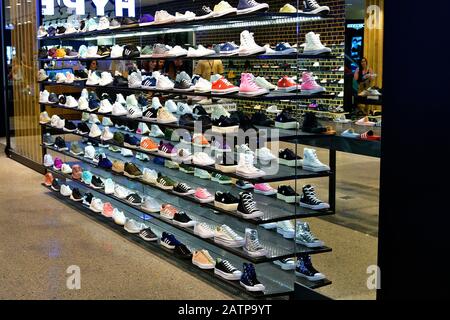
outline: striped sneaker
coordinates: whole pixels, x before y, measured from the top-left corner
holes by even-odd
[[[147,151],[157,151],[158,149],[158,144],[151,139],[149,138],[144,138],[144,136],[141,140],[140,145],[140,149]]]
[[[127,202],[134,206],[140,206],[142,203],[143,202],[141,197],[138,194],[134,193],[130,193],[125,199]]]
[[[158,176],[156,183],[158,187],[159,187],[165,190],[172,190],[177,183],[175,181],[168,177],[164,176],[159,173]]]
[[[168,156],[172,156],[176,155],[177,151],[173,145],[169,143],[165,143],[162,141],[160,141],[160,144],[158,148],[158,153],[162,155]]]
[[[165,247],[169,249],[175,249],[175,247],[181,244],[175,237],[174,235],[164,232],[163,232],[160,240],[160,244]]]
[[[171,220],[178,211],[176,208],[169,204],[163,204],[161,207],[160,214],[162,218],[170,219]]]
[[[189,195],[195,193],[195,190],[185,183],[179,183],[173,188],[173,192],[176,194],[181,195]]]

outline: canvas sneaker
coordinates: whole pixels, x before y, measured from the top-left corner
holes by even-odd
[[[325,279],[325,275],[317,271],[313,266],[311,261],[311,257],[308,255],[298,256],[297,263],[295,269],[295,275],[301,277],[308,279],[310,281],[317,281]]]
[[[277,192],[277,190],[273,188],[267,183],[258,183],[254,185],[254,192],[260,194],[268,196],[275,195]]]
[[[295,203],[298,201],[299,197],[299,196],[291,186],[285,185],[280,185],[279,187],[278,185],[277,198],[288,203]]]
[[[194,176],[203,179],[211,179],[211,176],[209,172],[203,169],[197,168],[195,168],[194,171]]]
[[[301,92],[305,94],[314,94],[319,93],[327,91],[326,90],[325,88],[317,84],[316,81],[312,75],[312,73],[307,72],[303,72],[302,77]]]
[[[158,172],[158,177],[156,181],[156,185],[162,189],[167,190],[172,190],[177,184],[175,181],[170,178],[159,173]]]
[[[167,53],[170,49],[171,48],[163,44],[158,43],[153,46],[153,50],[152,57],[155,58],[162,58],[167,56]]]
[[[315,191],[314,187],[310,185],[305,185],[302,189],[302,195],[300,196],[300,200],[299,202],[300,206],[314,210],[320,210],[329,209],[330,205],[329,204],[324,202],[317,197]]]
[[[213,202],[214,200],[214,196],[213,196],[204,188],[197,188],[194,194],[194,197],[201,203],[206,203]]]
[[[214,6],[213,13],[214,11],[214,17],[221,17],[226,15],[233,14],[237,13],[237,8],[233,8],[229,3],[225,1],[222,1],[220,2]]]
[[[228,226],[226,225],[222,225],[220,226],[216,226],[215,230],[214,231],[214,242],[229,247],[236,247],[234,248],[242,247],[245,243],[245,239],[239,235],[232,229]]]
[[[257,230],[248,228],[246,228],[245,231],[245,245],[243,246],[243,250],[251,257],[262,257],[267,255],[268,253],[266,249],[260,244]]]
[[[238,207],[239,201],[239,199],[234,196],[229,192],[226,192],[216,191],[214,199],[214,205],[215,207],[220,208],[227,211],[236,211]]]
[[[299,11],[306,14],[310,14],[315,15],[315,14],[322,15],[322,16],[326,15],[330,12],[330,8],[327,6],[322,6],[318,4],[316,0],[304,0],[303,3],[303,10]]]
[[[170,14],[166,11],[165,10],[155,11],[154,22],[153,24],[161,24],[172,23],[176,21],[176,17]]]
[[[214,94],[226,94],[239,92],[239,87],[235,86],[231,83],[225,78],[221,76],[217,81],[212,82],[211,92]]]
[[[242,180],[237,180],[236,184],[236,188],[237,187],[241,189],[246,190],[253,189],[254,187],[254,185],[246,181]]]
[[[174,83],[167,77],[163,75],[161,75],[157,78],[156,89],[161,90],[170,90],[174,89]]]
[[[214,173],[211,173],[211,180],[220,184],[232,184],[232,179],[229,177],[216,172],[212,172]]]
[[[214,165],[216,161],[207,154],[203,152],[197,152],[193,155],[192,159],[193,163],[199,165],[203,166],[207,166]]]
[[[251,96],[255,96],[267,94],[270,90],[263,88],[259,87],[256,83],[253,75],[249,73],[242,73],[241,76],[241,80],[239,89],[239,93],[244,95]]]
[[[236,168],[236,173],[244,177],[249,178],[257,178],[266,175],[266,173],[262,170],[257,168],[253,166],[254,160],[254,156],[250,153],[246,153],[240,155],[238,164]]]
[[[199,223],[195,224],[194,229],[194,233],[202,238],[213,238],[214,236],[214,228],[207,224],[202,222],[203,223]]]
[[[255,82],[258,87],[263,88],[269,90],[275,90],[276,88],[276,86],[271,83],[264,78],[264,77],[259,76],[255,78]]]
[[[172,220],[174,216],[178,211],[175,207],[169,204],[163,204],[161,207],[160,213],[161,217],[167,219]]]
[[[311,31],[311,32],[307,33],[305,37],[305,41],[303,53],[305,55],[314,55],[331,53],[331,49],[326,47],[321,43],[320,39],[320,35],[316,34],[315,33]]]
[[[262,148],[256,150],[256,154],[257,158],[261,160],[263,163],[267,163],[273,160],[277,159],[277,157],[276,156],[272,154],[271,150],[266,147],[262,147]]]
[[[255,292],[260,291],[265,291],[265,287],[262,283],[261,284],[257,278],[255,269],[253,265],[254,264],[248,263],[250,264],[244,263],[243,266],[244,271],[242,274],[240,281],[240,285],[244,287],[247,291]]]
[[[239,0],[239,2],[237,8],[237,13],[238,15],[243,14],[248,14],[253,12],[262,11],[267,11],[269,7],[270,6],[266,3],[258,3],[257,1],[253,0]]]
[[[304,156],[303,163],[302,165],[304,170],[312,171],[314,172],[329,171],[330,167],[329,166],[324,164],[319,160],[315,149],[308,148],[304,148]]]
[[[239,203],[237,209],[237,213],[240,215],[245,219],[252,219],[256,218],[261,217],[265,214],[257,208],[256,203],[253,198],[253,195],[249,192],[241,192],[239,196],[240,196]]]
[[[242,272],[240,271],[235,267],[227,260],[221,259],[222,258],[217,258],[215,265],[214,272],[214,274],[218,276],[227,280],[239,280],[242,276]]]
[[[277,260],[273,262],[274,264],[279,266],[282,270],[294,270],[295,268],[295,260],[292,258],[287,258],[283,259]]]
[[[248,31],[249,30],[243,30],[240,36],[240,41],[239,54],[240,56],[244,56],[256,54],[261,53],[265,53],[266,49],[264,47],[257,45],[254,39],[253,34]]]
[[[180,211],[175,213],[173,218],[172,221],[174,224],[186,228],[195,226],[196,222],[197,221],[192,220],[184,211]]]
[[[166,53],[166,57],[178,57],[185,56],[189,53],[188,52],[187,50],[182,48],[182,47],[177,45],[170,49]]]
[[[197,80],[197,81],[193,87],[194,91],[199,92],[211,92],[212,88],[212,84],[208,80],[201,78]]]
[[[300,157],[301,156],[296,155],[294,151],[288,148],[284,148],[286,149],[280,149],[279,152],[278,156],[278,160],[280,164],[293,167],[298,166],[302,166],[304,160]]]
[[[285,92],[289,92],[297,90],[300,90],[300,86],[291,78],[287,76],[284,76],[278,80],[277,85],[277,90],[280,91]]]
[[[293,239],[295,235],[295,229],[293,223],[289,220],[284,220],[276,223],[276,225],[277,233],[281,234],[284,238],[289,239]]]
[[[297,120],[291,116],[288,110],[284,110],[276,116],[275,121],[275,127],[283,129],[296,129],[300,126]]]
[[[235,55],[239,53],[239,47],[233,42],[227,42],[220,45],[218,50],[219,50],[220,55],[227,56]]]
[[[202,57],[216,54],[216,52],[214,50],[205,48],[204,46],[198,44],[197,49],[195,49],[191,47],[188,49],[187,56],[190,57]]]
[[[296,226],[295,242],[302,245],[312,248],[320,247],[324,245],[323,241],[320,240],[315,237],[312,233],[309,226],[306,222],[297,221]]]

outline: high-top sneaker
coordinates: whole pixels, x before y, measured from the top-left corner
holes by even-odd
[[[253,198],[253,197],[252,193],[248,192],[241,192],[240,195],[239,203],[237,209],[237,213],[240,215],[245,219],[251,219],[260,217],[264,216],[264,213],[257,208],[256,203]]]
[[[313,248],[316,247],[320,247],[324,245],[323,241],[320,240],[315,237],[312,233],[309,226],[306,222],[297,221],[296,226],[295,242],[302,245]]]
[[[249,178],[257,178],[266,175],[266,173],[262,170],[257,168],[253,166],[254,160],[254,156],[251,154],[241,154],[239,158],[239,160],[238,165],[236,169],[236,173],[244,177]]]
[[[253,34],[248,31],[249,30],[245,30],[241,33],[240,38],[240,40],[239,55],[244,56],[265,52],[266,50],[264,47],[257,45],[254,39]]]
[[[265,286],[259,282],[257,278],[255,269],[253,265],[254,264],[248,263],[250,264],[244,263],[243,266],[243,273],[240,280],[240,284],[248,291],[253,291],[251,292],[259,291],[263,291],[265,290]]]
[[[267,11],[269,7],[270,6],[266,3],[258,3],[257,1],[253,0],[240,0],[237,7],[237,13],[238,15],[243,14],[247,14],[258,11]]]
[[[288,110],[283,110],[281,113],[276,116],[275,123],[275,127],[285,129],[297,129],[299,125],[297,121],[290,114]]]
[[[326,276],[319,272],[313,267],[310,256],[308,255],[304,255],[306,256],[302,256],[298,257],[296,268],[295,267],[295,272],[296,276],[302,277],[307,279],[311,281],[317,281],[321,280],[325,278],[325,277]]]
[[[322,201],[318,198],[317,197],[313,186],[309,185],[305,185],[302,189],[303,192],[300,198],[300,199],[299,203],[301,207],[310,208],[308,209],[318,210],[329,209],[330,205],[329,204]]]
[[[249,256],[254,257],[261,257],[267,255],[267,250],[260,244],[257,231],[258,230],[247,228],[245,230],[245,244],[243,248],[243,249]]]
[[[304,8],[301,12],[305,13],[306,14],[318,14],[323,16],[327,15],[330,11],[330,8],[327,6],[322,6],[318,4],[316,0],[304,0],[303,3]]]
[[[312,75],[312,73],[307,72],[303,72],[302,77],[301,92],[305,94],[313,94],[317,93],[324,92],[327,90],[325,88],[317,84],[316,81]]]
[[[324,164],[319,160],[315,149],[308,148],[304,148],[304,150],[303,169],[306,170],[316,172],[325,171],[329,171],[330,167],[329,166]]]
[[[305,112],[303,121],[302,126],[302,131],[312,133],[323,133],[327,131],[327,129],[326,128],[321,126],[318,121],[316,116],[315,113],[311,112]]]
[[[326,47],[321,43],[320,39],[320,35],[314,33],[314,32],[310,32],[306,34],[305,39],[305,44],[303,52],[303,54],[308,55],[314,55],[330,53],[331,49]]]
[[[241,76],[241,80],[239,92],[241,94],[251,96],[255,96],[267,94],[270,90],[259,87],[255,82],[255,79],[253,75],[249,73],[242,73]]]

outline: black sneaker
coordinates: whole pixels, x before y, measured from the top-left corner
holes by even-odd
[[[58,100],[59,104],[64,105],[66,104],[66,98],[65,96],[61,94],[61,95],[58,96]]]
[[[204,4],[201,9],[196,12],[196,19],[205,19],[212,18],[214,15],[213,9],[212,11],[211,8],[205,5]]]
[[[157,241],[158,239],[158,237],[149,227],[144,229],[139,232],[139,236],[146,241]]]
[[[55,178],[52,183],[51,188],[53,190],[58,192],[60,191],[60,187],[59,180],[56,178]]]
[[[295,271],[296,276],[302,277],[307,279],[311,281],[316,281],[324,279],[325,277],[322,273],[318,272],[313,266],[309,255],[304,255],[306,256],[299,256],[297,262],[296,266]]]
[[[212,121],[212,130],[216,132],[222,133],[233,132],[238,130],[239,126],[237,122],[229,117],[223,116],[223,115],[219,118]]]
[[[85,72],[87,71],[83,69],[81,70],[74,70],[74,76],[79,79],[82,80],[87,80],[88,76],[87,72]]]
[[[75,132],[77,130],[77,126],[71,121],[67,120],[65,120],[65,124],[63,130],[67,132]]]
[[[184,211],[181,211],[176,213],[175,214],[172,221],[173,221],[173,223],[182,227],[191,227],[195,225],[197,223],[191,219]]]
[[[239,202],[237,209],[237,213],[243,217],[245,219],[251,219],[261,217],[265,214],[256,207],[256,202],[254,201],[252,193],[245,191],[240,193],[240,197]]]
[[[45,47],[43,47],[39,49],[38,58],[41,59],[48,59],[48,49]]]
[[[148,108],[143,114],[143,119],[148,120],[156,120],[157,118],[157,110],[153,108]]]
[[[185,245],[180,243],[181,244],[176,245],[174,251],[176,255],[183,259],[189,260],[192,259],[192,253]]]
[[[136,45],[127,45],[124,47],[123,54],[123,58],[128,59],[136,58],[140,56],[140,53]]]
[[[188,165],[183,163],[181,163],[179,167],[179,170],[185,173],[191,174],[195,172],[195,171],[194,167]]]
[[[223,209],[229,211],[236,211],[239,203],[239,199],[231,194],[230,192],[225,192],[217,191],[216,190],[214,203],[215,207]]]
[[[311,14],[325,16],[330,12],[330,8],[327,6],[322,6],[317,3],[317,1],[303,1],[303,5],[304,7],[302,11],[303,13],[307,14]]]
[[[179,90],[186,91],[192,90],[192,83],[190,80],[190,79],[183,78],[179,81],[175,81],[174,88],[175,90]]]
[[[291,149],[287,148],[279,150],[279,163],[283,165],[294,167],[297,166],[301,166],[303,163],[302,157],[299,156],[294,153]]]
[[[115,75],[114,77],[113,84],[114,86],[123,87],[128,87],[128,82],[127,78],[126,78],[121,75]]]
[[[281,113],[276,116],[275,123],[275,127],[283,129],[297,129],[298,127],[298,123],[296,119],[291,116],[288,110],[283,110]]]
[[[80,122],[79,124],[78,122],[77,128],[77,132],[80,134],[84,135],[89,133],[90,131],[90,129],[88,125],[84,122]]]
[[[195,190],[190,187],[190,186],[185,183],[179,183],[173,188],[173,192],[179,195],[189,195],[195,193]]]
[[[256,131],[258,130],[253,124],[248,116],[244,115],[244,116],[241,121],[239,127],[244,131],[250,130],[252,129]]]
[[[93,194],[91,193],[86,193],[83,197],[83,205],[85,205],[89,206],[92,201],[93,198]]]
[[[284,201],[288,203],[296,203],[298,199],[299,196],[291,186],[286,185],[282,185],[278,187],[277,195],[277,199],[283,200]]]
[[[205,129],[210,128],[212,124],[211,119],[208,115],[203,115],[199,117],[198,116],[197,121],[200,121],[202,124],[202,129]]]
[[[194,127],[194,123],[195,119],[192,114],[183,114],[185,115],[181,115],[179,119],[179,125],[182,126],[190,127]]]
[[[220,258],[217,258],[214,270],[214,274],[218,276],[227,280],[240,280],[241,276],[242,276],[242,272],[240,271],[231,264],[228,260],[224,260]]]
[[[79,202],[83,200],[83,196],[78,188],[74,188],[72,191],[72,194],[70,195],[70,199],[74,201]]]
[[[66,29],[64,26],[59,26],[56,28],[57,32],[56,30],[56,35],[63,35],[65,33]]]
[[[102,189],[104,188],[104,184],[102,180],[97,176],[94,175],[91,180],[91,187],[95,189]]]
[[[65,140],[62,137],[58,136],[55,140],[54,146],[60,151],[68,150]]]
[[[140,206],[142,203],[142,199],[138,194],[134,193],[130,194],[125,198],[126,201],[132,205],[136,206]]]
[[[138,24],[138,20],[134,18],[130,17],[126,17],[122,18],[120,22],[121,26],[131,26],[137,24]]]
[[[309,185],[305,185],[302,189],[302,194],[300,197],[300,206],[314,210],[320,210],[329,209],[330,205],[329,204],[322,201],[318,198],[317,197],[313,186]]]
[[[205,109],[199,104],[198,104],[193,107],[193,114],[196,116],[208,115]]]
[[[266,114],[260,111],[257,111],[257,112],[253,114],[251,120],[254,125],[261,126],[267,126],[269,127],[274,125],[274,121],[272,119],[268,118]]]
[[[56,93],[50,93],[49,97],[48,99],[49,103],[57,103],[59,102],[58,97]]]
[[[311,112],[305,112],[304,117],[302,125],[302,131],[310,133],[322,133],[327,131],[326,127],[321,126],[316,117],[315,113]]]
[[[111,51],[109,47],[104,45],[100,46],[98,46],[98,49],[97,54],[101,56],[102,57],[106,57],[110,56]]]

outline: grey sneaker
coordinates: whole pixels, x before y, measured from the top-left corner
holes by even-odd
[[[230,113],[221,105],[215,105],[213,108],[212,112],[211,117],[212,120],[219,119],[222,115],[226,117],[226,118],[230,117]]]
[[[51,146],[54,145],[55,141],[55,139],[50,133],[46,133],[43,138],[43,144],[47,146]]]
[[[79,143],[75,141],[76,142],[72,142],[70,148],[70,153],[74,154],[75,155],[82,155],[84,153],[82,148],[80,147]]]
[[[309,247],[320,247],[324,245],[323,241],[320,240],[315,237],[310,230],[308,223],[304,222],[298,221],[296,225],[296,227],[295,242],[302,245]]]
[[[156,44],[153,46],[153,50],[152,57],[164,57],[166,56],[168,51],[170,50],[166,45],[162,44]]]
[[[109,29],[111,29],[120,28],[121,26],[120,22],[116,19],[114,18],[112,19],[111,20],[109,25]]]
[[[174,89],[178,90],[187,91],[193,90],[193,86],[192,83],[191,78],[185,71],[181,71],[176,77],[174,88]]]
[[[145,224],[137,222],[136,221],[132,219],[128,219],[125,224],[124,227],[125,230],[130,233],[139,233],[139,232],[147,227]]]
[[[153,198],[149,197],[145,197],[144,203],[142,204],[141,208],[146,211],[154,213],[159,212],[161,209],[161,203],[160,203],[156,200]]]
[[[253,229],[246,228],[245,231],[245,244],[243,248],[244,250],[249,256],[254,257],[258,257],[265,256],[267,255],[267,251],[259,242],[257,230]]]
[[[147,45],[141,50],[140,57],[151,57],[153,53],[153,48],[151,46]]]

